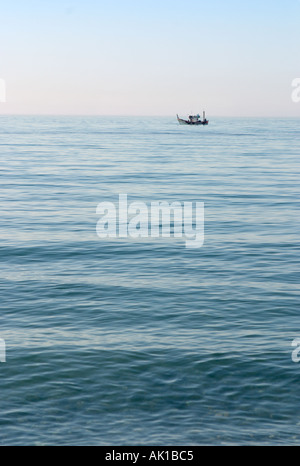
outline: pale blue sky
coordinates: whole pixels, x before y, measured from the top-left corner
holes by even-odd
[[[116,0],[112,1],[92,0],[11,0],[1,5],[0,52],[0,77],[6,80],[7,102],[0,104],[0,113],[20,113],[140,115],[168,115],[207,111],[208,115],[223,116],[300,116],[300,103],[291,102],[292,80],[300,75],[300,0],[253,0],[249,1],[231,0]]]

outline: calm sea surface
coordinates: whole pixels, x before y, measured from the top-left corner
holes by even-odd
[[[179,126],[175,118],[47,117],[0,116],[0,195],[1,203],[0,232],[0,338],[6,342],[6,363],[0,363],[0,445],[229,445],[256,444],[295,445],[300,443],[300,365],[292,361],[292,341],[300,335],[299,240],[300,120],[244,119],[211,119],[208,127]],[[139,239],[101,239],[96,235],[97,205],[104,201],[117,203],[119,194],[127,194],[130,201],[197,201],[205,203],[205,242],[201,249],[187,249],[183,240],[175,238]]]

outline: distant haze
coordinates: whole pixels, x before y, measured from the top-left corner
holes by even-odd
[[[275,1],[199,0],[116,0],[112,2],[97,0],[56,0],[45,2],[38,0],[12,0],[1,5],[0,52],[0,78],[6,83],[6,103],[0,101],[0,114],[84,114],[117,115],[184,115],[206,111],[208,116],[257,116],[300,117],[300,103],[292,100],[292,81],[300,75],[299,49],[300,39],[300,0]]]

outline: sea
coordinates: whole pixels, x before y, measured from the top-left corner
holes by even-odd
[[[175,117],[75,116],[2,116],[0,120],[0,310],[0,446],[105,446],[298,445],[300,441],[300,328],[299,244],[300,119],[210,117],[209,126],[180,126]],[[185,240],[172,234],[158,237],[98,237],[99,203],[118,206],[119,195],[127,195],[128,203],[177,202],[204,203],[204,241],[197,247],[187,247]]]

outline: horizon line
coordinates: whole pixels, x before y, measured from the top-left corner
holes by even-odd
[[[166,118],[171,118],[176,117],[177,114],[113,114],[91,113],[0,113],[0,117],[7,116],[17,117],[18,116],[34,116],[45,117],[49,116],[58,117],[124,117],[131,118],[129,117],[141,118],[145,117],[150,118],[157,118],[161,117]],[[256,118],[258,119],[263,118],[286,119],[299,119],[300,115],[298,116],[285,116],[263,115],[209,115],[210,118]]]

